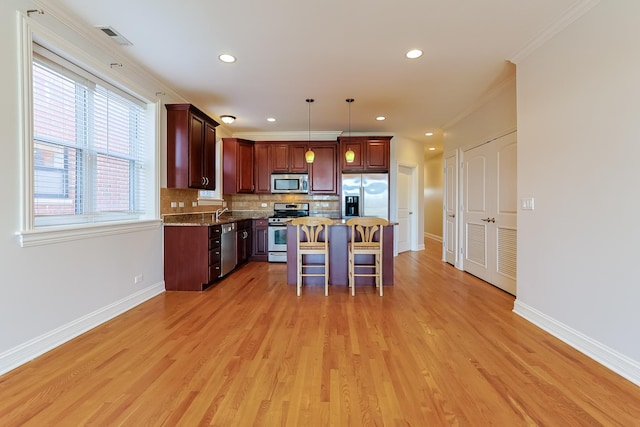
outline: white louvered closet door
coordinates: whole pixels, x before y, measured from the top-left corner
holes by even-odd
[[[463,181],[464,243],[464,270],[514,295],[516,295],[517,215],[517,141],[515,132],[468,151],[464,153]]]

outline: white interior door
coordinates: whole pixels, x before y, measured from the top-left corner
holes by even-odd
[[[415,172],[415,168],[400,165],[398,168],[397,181],[397,190],[398,230],[398,238],[397,242],[398,252],[404,252],[412,249],[412,236],[415,235],[413,221],[414,214],[415,186],[413,182],[413,175]]]
[[[512,133],[464,153],[463,181],[464,243],[464,270],[512,294],[516,295],[517,189],[517,145],[516,134]]]
[[[456,152],[445,156],[444,161],[444,218],[443,260],[453,265],[456,265],[457,257],[457,238],[458,240],[456,215],[457,209],[457,195],[458,182],[457,178],[458,162]]]

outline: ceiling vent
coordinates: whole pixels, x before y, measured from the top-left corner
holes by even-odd
[[[125,46],[130,46],[133,44],[113,28],[109,26],[98,26],[97,28],[113,40],[119,44]]]

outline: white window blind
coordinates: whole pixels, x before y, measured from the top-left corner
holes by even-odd
[[[145,124],[146,108],[145,104],[38,45],[34,45],[33,78],[33,216],[35,227],[129,220],[139,219],[145,210]]]

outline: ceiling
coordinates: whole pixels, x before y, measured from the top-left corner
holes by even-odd
[[[56,6],[88,26],[110,26],[131,42],[132,46],[117,46],[123,55],[133,59],[192,103],[216,118],[224,114],[236,116],[237,120],[227,127],[231,133],[260,132],[300,132],[309,130],[309,110],[305,98],[315,98],[310,109],[312,131],[349,131],[349,110],[345,98],[355,98],[351,108],[351,133],[392,134],[442,149],[442,128],[514,74],[514,66],[507,61],[576,4],[576,0],[322,0],[250,0],[225,2],[214,0],[56,0]],[[424,56],[411,60],[404,53],[413,48],[424,50]],[[238,60],[231,64],[221,62],[217,56],[223,53],[233,54]],[[376,121],[376,116],[386,116],[386,121]],[[277,119],[272,124],[266,120],[269,116]],[[426,132],[435,132],[433,137],[424,136]]]

